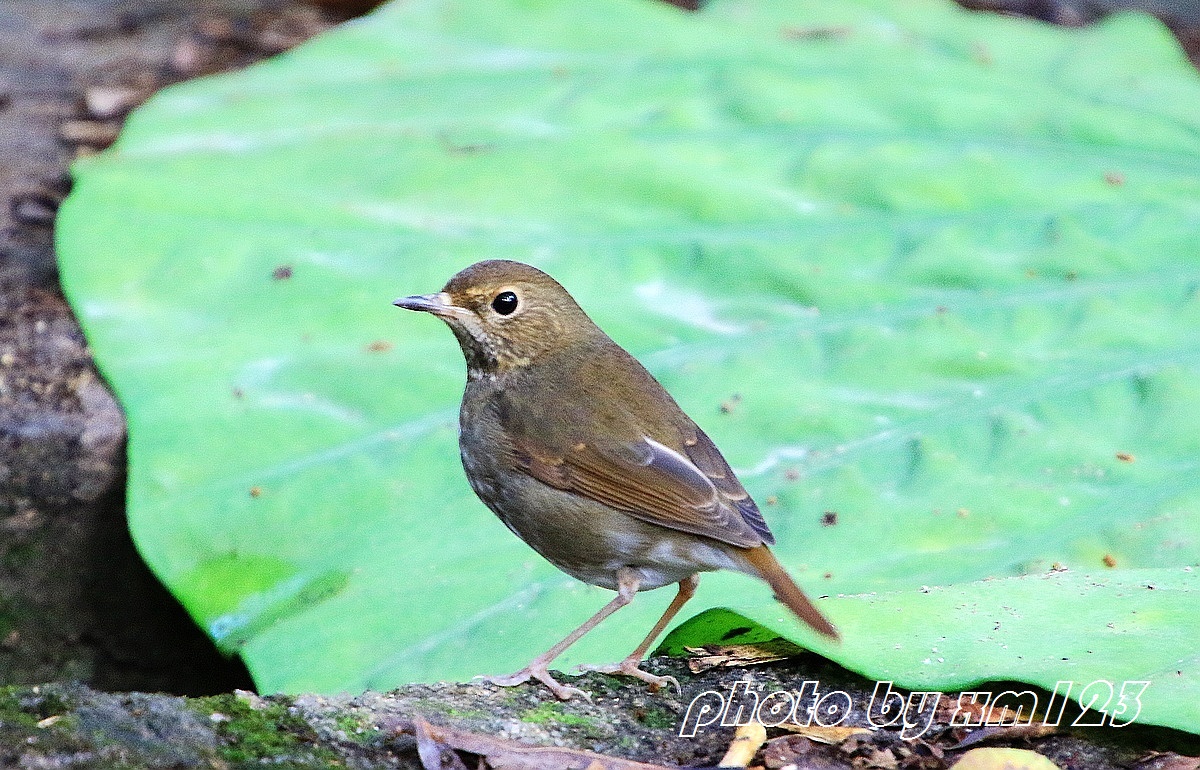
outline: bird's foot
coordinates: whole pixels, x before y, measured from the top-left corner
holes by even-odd
[[[552,677],[545,664],[535,662],[511,674],[491,676],[480,676],[476,678],[498,686],[507,687],[523,684],[531,679],[535,679],[545,685],[561,700],[568,700],[577,695],[591,702],[591,694],[578,688],[560,683]]]
[[[623,675],[630,676],[648,683],[655,691],[665,685],[669,684],[674,688],[677,694],[682,695],[681,685],[674,677],[654,675],[639,668],[640,659],[628,658],[618,663],[602,665],[578,665],[577,670],[584,672],[592,671],[601,673]]]

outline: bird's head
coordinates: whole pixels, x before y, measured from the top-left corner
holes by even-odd
[[[474,379],[528,365],[541,357],[602,333],[561,285],[547,274],[529,265],[508,260],[489,260],[476,263],[453,276],[439,293],[404,297],[393,302],[397,307],[431,313],[446,322],[457,337],[466,359],[469,377]]]

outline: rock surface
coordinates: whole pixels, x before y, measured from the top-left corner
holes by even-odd
[[[1187,748],[1188,738],[1168,731],[1134,727],[1083,732],[948,728],[945,721],[955,698],[942,699],[930,728],[904,737],[896,726],[870,729],[867,712],[875,686],[810,655],[751,668],[717,668],[695,675],[679,660],[655,659],[646,664],[652,672],[678,677],[683,693],[649,691],[642,683],[593,673],[572,681],[592,693],[592,700],[558,701],[539,685],[504,688],[483,684],[410,685],[393,692],[331,697],[310,695],[261,697],[244,691],[194,699],[165,695],[101,693],[77,684],[0,689],[0,766],[44,768],[173,768],[254,766],[380,768],[454,767],[533,768],[652,768],[717,765],[734,739],[737,706],[746,718],[771,692],[803,690],[806,680],[823,695],[840,690],[853,709],[844,715],[823,710],[806,731],[792,732],[776,726],[766,731],[766,744],[748,754],[765,767],[946,769],[969,749],[991,744],[1033,750],[1062,768],[1094,770],[1159,767],[1170,756],[1175,768],[1196,767],[1186,756],[1150,752],[1147,746]],[[704,717],[698,705],[719,701],[731,704],[723,727],[715,712]]]

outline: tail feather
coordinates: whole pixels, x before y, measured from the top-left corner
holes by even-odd
[[[834,640],[841,640],[837,630],[813,604],[788,574],[765,545],[744,550],[747,560],[754,569],[773,589],[777,599],[784,604],[802,621],[819,633]]]

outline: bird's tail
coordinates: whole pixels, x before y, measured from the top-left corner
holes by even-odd
[[[802,621],[819,633],[834,640],[841,640],[837,630],[813,604],[788,574],[765,545],[744,550],[744,555],[751,566],[773,589],[777,599],[784,604]]]

